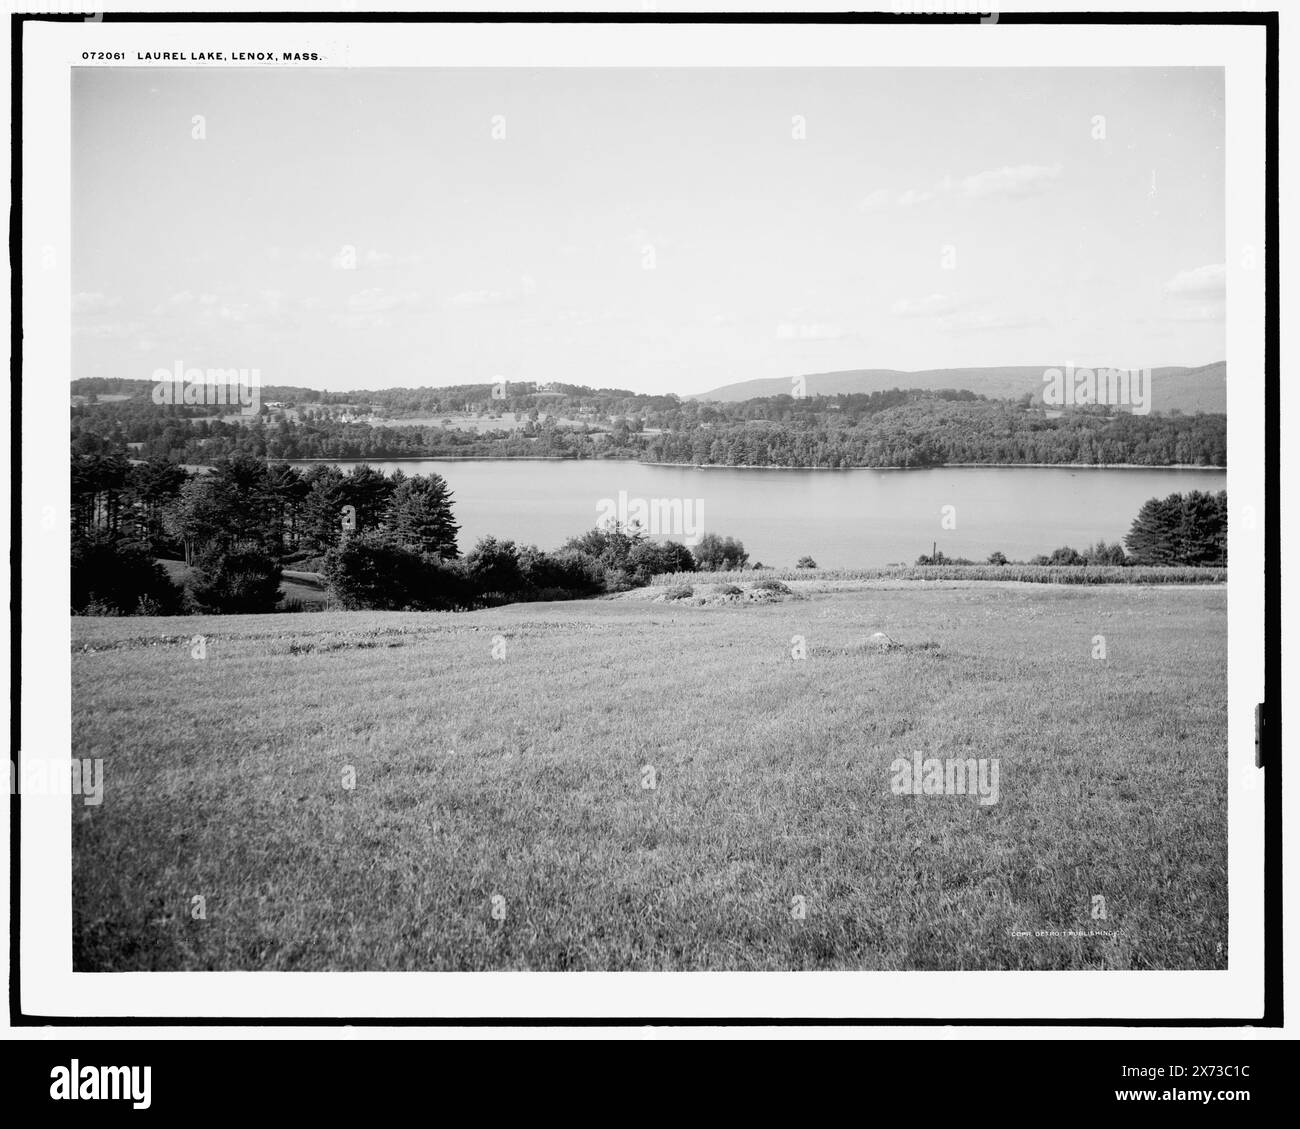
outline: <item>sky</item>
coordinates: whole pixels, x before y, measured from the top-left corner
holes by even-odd
[[[1198,365],[1224,359],[1224,88],[1219,68],[1051,69],[80,69],[73,77],[73,375],[152,379],[157,368],[258,368],[262,383],[340,390],[524,380],[695,394],[735,381],[855,368],[919,369],[995,365]]]

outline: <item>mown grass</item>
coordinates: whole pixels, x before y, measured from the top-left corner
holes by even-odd
[[[1222,567],[1176,566],[1123,566],[1101,565],[1075,566],[1011,564],[1003,565],[963,565],[910,566],[904,565],[840,569],[778,568],[747,570],[729,570],[706,573],[677,573],[656,575],[650,582],[654,587],[704,581],[717,582],[768,579],[810,581],[851,581],[881,579],[904,580],[1010,581],[1014,582],[1085,585],[1108,584],[1226,584],[1227,569]]]
[[[1224,968],[1227,960],[1225,591],[1221,588],[1048,588],[935,585],[838,592],[783,603],[701,606],[612,600],[507,607],[465,614],[344,613],[181,619],[73,620],[74,756],[105,759],[103,805],[73,804],[75,969],[923,969]],[[913,754],[999,758],[1000,802],[982,807],[971,797],[893,795],[890,763]],[[903,645],[883,652],[866,642],[879,629]],[[205,635],[206,658],[191,658],[194,634]],[[1093,658],[1096,636],[1105,635],[1107,658]],[[1105,898],[1106,918],[1093,919],[1094,896]]]

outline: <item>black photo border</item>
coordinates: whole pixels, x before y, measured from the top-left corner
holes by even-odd
[[[26,1013],[21,1008],[21,804],[18,792],[11,789],[9,1014],[12,1027],[339,1027],[345,1025],[387,1027],[762,1027],[989,1026],[1012,1027],[1281,1027],[1283,1016],[1282,917],[1282,809],[1280,559],[1280,357],[1278,103],[1279,16],[1277,12],[997,12],[999,25],[1202,25],[1262,27],[1265,31],[1265,285],[1264,400],[1265,447],[1264,696],[1258,719],[1257,760],[1264,772],[1264,1009],[1258,1018],[1015,1018],[635,1017],[553,1017],[483,1016],[447,1017],[57,1016]],[[451,24],[464,23],[806,25],[940,25],[981,23],[980,13],[926,15],[870,12],[693,13],[481,12],[104,12],[95,19],[107,23],[214,23]],[[87,15],[15,12],[11,17],[11,202],[9,239],[11,274],[11,551],[10,650],[11,758],[20,759],[21,710],[23,243],[23,31],[27,22],[85,22]]]

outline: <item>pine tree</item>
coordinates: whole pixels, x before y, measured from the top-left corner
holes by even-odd
[[[452,515],[452,495],[445,480],[439,474],[408,478],[400,483],[392,495],[387,514],[387,528],[396,541],[425,553],[436,554],[447,559],[457,558],[459,554],[456,539],[459,528]]]
[[[1124,541],[1136,564],[1226,565],[1227,502],[1225,491],[1215,495],[1199,491],[1193,491],[1186,495],[1173,494],[1164,499],[1151,499],[1143,505]]]
[[[1125,543],[1136,563],[1154,565],[1178,563],[1180,532],[1182,517],[1181,495],[1174,494],[1164,499],[1150,499],[1143,505],[1133,523]]]

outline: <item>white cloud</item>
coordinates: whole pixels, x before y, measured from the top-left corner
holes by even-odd
[[[888,209],[892,202],[891,193],[886,189],[881,188],[871,192],[858,203],[858,210],[869,213],[880,212]]]
[[[859,210],[871,212],[887,209],[892,205],[901,208],[910,208],[941,199],[983,199],[1003,197],[1021,197],[1038,194],[1047,190],[1061,178],[1062,167],[1059,163],[1051,166],[1021,165],[982,171],[955,181],[949,176],[927,188],[909,187],[894,196],[887,190],[878,188],[858,203]]]
[[[942,324],[944,329],[951,333],[961,334],[991,331],[1008,331],[1047,328],[1049,324],[1045,317],[1020,313],[994,312],[964,312],[943,320]]]
[[[111,340],[121,340],[137,335],[141,330],[141,323],[130,321],[117,321],[116,320],[89,325],[73,326],[73,333],[78,336],[96,339]]]
[[[223,297],[213,294],[203,294],[196,296],[188,292],[171,297],[163,306],[155,308],[155,314],[182,313],[193,321],[204,324],[221,323],[243,323],[254,317],[268,312],[261,306],[232,297]]]
[[[333,323],[341,328],[350,330],[390,328],[393,324],[393,318],[386,313],[366,312],[336,314],[332,319]]]
[[[72,313],[81,315],[101,313],[120,305],[120,298],[111,298],[100,292],[78,292],[72,296]]]
[[[177,332],[194,333],[224,332],[235,326],[280,329],[293,326],[305,304],[287,297],[282,291],[275,289],[262,289],[250,295],[225,293],[197,293],[187,290],[174,293],[152,307],[149,334],[153,336]]]
[[[853,335],[842,326],[834,323],[798,320],[780,321],[776,327],[776,336],[779,340],[800,341],[825,340],[839,340]]]
[[[514,285],[499,289],[489,289],[459,292],[447,300],[447,305],[456,308],[467,308],[509,305],[517,303],[536,293],[537,287],[535,280],[531,276],[523,275]]]
[[[189,310],[196,310],[210,312],[222,304],[222,300],[218,295],[210,293],[196,294],[188,289],[170,295],[152,309],[153,315],[167,315]]]
[[[967,198],[980,198],[1004,196],[1023,196],[1036,194],[1046,190],[1061,177],[1062,167],[1059,163],[1051,166],[1019,165],[981,172],[965,178],[958,184],[961,195]]]
[[[361,266],[376,268],[395,266],[416,266],[423,265],[427,260],[427,256],[419,252],[406,252],[396,253],[384,251],[369,247],[360,257]]]
[[[509,292],[492,290],[480,290],[459,292],[448,299],[448,306],[461,308],[507,304],[511,299]]]
[[[913,189],[907,189],[899,195],[897,202],[900,207],[911,207],[934,200],[937,195],[936,191]]]
[[[381,288],[369,288],[350,295],[347,300],[347,309],[350,314],[375,313],[418,308],[424,304],[422,297],[418,292],[412,291],[406,292]]]
[[[1207,322],[1222,321],[1226,315],[1223,303],[1205,305],[1187,305],[1172,307],[1164,313],[1163,319],[1167,321],[1180,322]]]
[[[353,293],[347,299],[345,312],[334,314],[331,319],[333,323],[345,329],[372,329],[389,328],[395,324],[396,316],[408,312],[429,309],[430,303],[426,296],[417,291],[408,291],[386,288],[372,287]]]
[[[419,251],[391,252],[374,247],[346,243],[330,255],[317,248],[309,248],[298,253],[300,261],[311,264],[327,263],[331,269],[352,271],[373,268],[420,266],[430,260],[428,255]],[[269,253],[274,260],[280,259],[279,248],[272,248]]]
[[[1226,264],[1211,264],[1194,269],[1181,271],[1165,284],[1164,291],[1166,295],[1181,299],[1223,299],[1226,293]]]
[[[915,300],[901,299],[891,305],[890,312],[897,317],[935,317],[956,312],[963,304],[944,294],[934,293]]]

